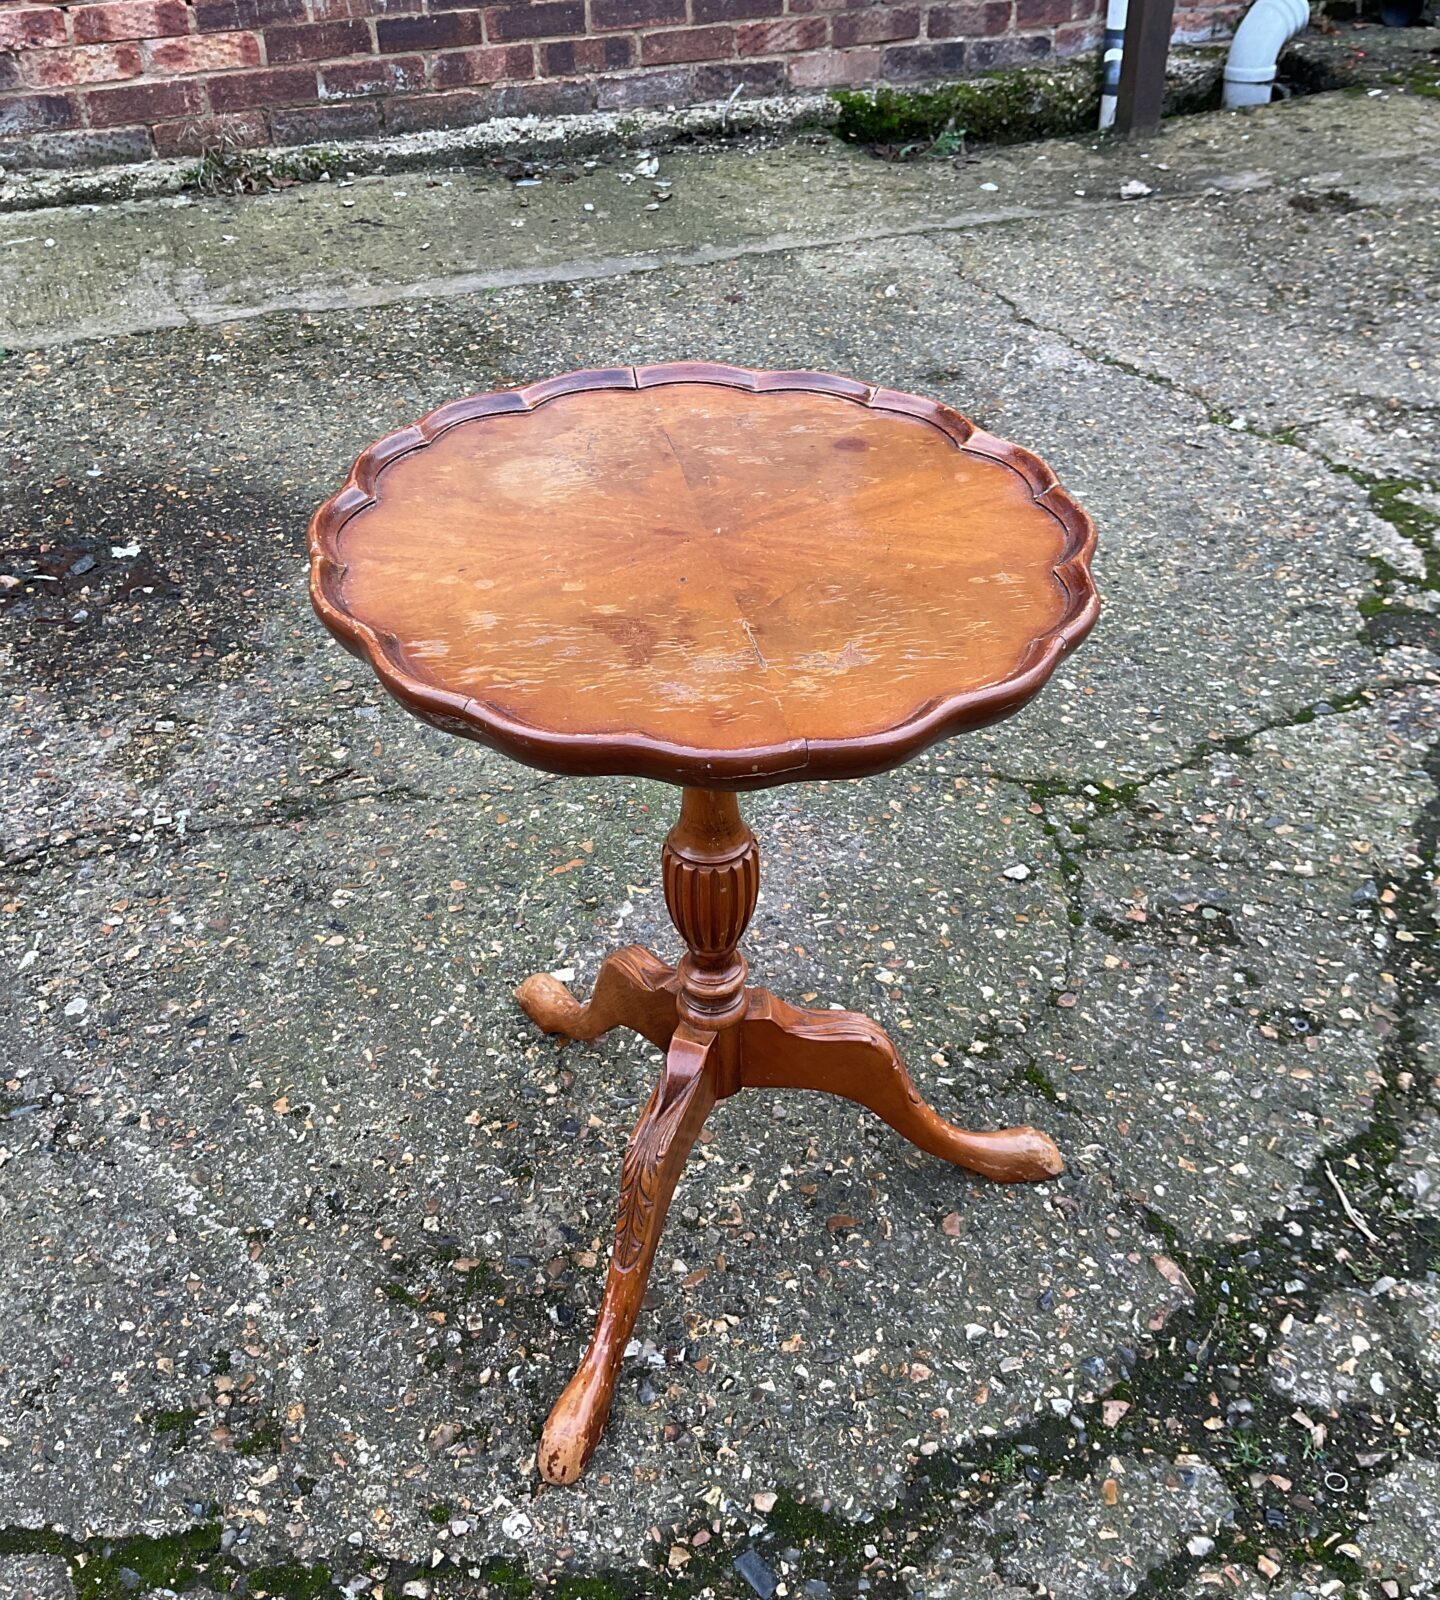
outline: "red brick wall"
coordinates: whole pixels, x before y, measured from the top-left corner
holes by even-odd
[[[223,137],[242,146],[312,142],[469,124],[498,116],[694,103],[718,99],[884,81],[909,83],[1074,53],[1097,41],[1103,0],[508,0],[486,5],[472,0],[93,0],[61,5],[0,0],[0,162],[12,165],[61,165],[193,153]],[[1179,13],[1179,30],[1205,29],[1212,7]]]

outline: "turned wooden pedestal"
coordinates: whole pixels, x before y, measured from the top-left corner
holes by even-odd
[[[1047,1136],[1027,1126],[977,1134],[949,1124],[921,1098],[890,1038],[874,1021],[853,1012],[800,1009],[747,982],[747,963],[737,948],[756,906],[760,878],[758,846],[732,793],[685,789],[679,820],[667,838],[662,857],[666,904],[688,952],[674,970],[638,944],[615,951],[603,964],[588,1004],[580,1004],[548,973],[531,977],[515,991],[524,1010],[544,1031],[590,1041],[618,1025],[633,1029],[667,1053],[662,1074],[632,1134],[622,1166],[616,1238],[596,1329],[580,1366],[550,1415],[541,1442],[539,1468],[549,1483],[568,1484],[582,1473],[604,1429],[623,1352],[635,1324],[671,1197],[689,1152],[715,1102],[744,1088],[794,1088],[831,1092],[868,1107],[920,1148],[987,1178],[1007,1182],[1043,1179],[1063,1170],[1059,1151]]]
[[[310,525],[311,593],[319,617],[415,716],[555,773],[643,775],[682,787],[681,814],[662,852],[666,903],[687,951],[674,970],[639,946],[612,953],[584,1005],[549,975],[530,977],[516,994],[542,1029],[584,1040],[625,1025],[665,1051],[665,1068],[632,1136],[622,1168],[616,1240],[594,1338],[545,1427],[538,1466],[550,1483],[574,1482],[597,1445],[680,1168],[715,1102],[743,1088],[808,1088],[838,1094],[870,1108],[923,1150],[999,1182],[1044,1178],[1062,1167],[1054,1144],[1030,1127],[976,1134],[951,1125],[923,1102],[885,1031],[860,1014],[799,1009],[748,983],[739,944],[755,908],[760,879],[758,845],[741,817],[735,791],[818,778],[857,778],[893,767],[938,739],[992,722],[1024,706],[1093,623],[1099,606],[1088,568],[1094,529],[1041,461],[937,402],[818,372],[765,373],[711,363],[587,371],[455,402],[369,447]]]

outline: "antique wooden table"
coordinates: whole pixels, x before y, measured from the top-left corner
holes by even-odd
[[[940,404],[831,375],[688,364],[588,371],[452,403],[369,447],[311,523],[312,597],[321,619],[407,709],[433,724],[559,774],[633,774],[681,785],[680,814],[661,851],[665,902],[686,949],[675,968],[637,945],[609,954],[585,1005],[548,974],[530,977],[515,991],[522,1008],[545,1031],[588,1041],[618,1025],[636,1030],[665,1052],[665,1065],[622,1160],[617,1233],[594,1336],[545,1427],[538,1464],[547,1481],[568,1484],[582,1473],[604,1427],[623,1350],[637,1318],[666,1211],[689,1151],[716,1101],[747,1087],[821,1089],[867,1106],[922,1149],[999,1182],[1039,1179],[1062,1170],[1055,1144],[1028,1126],[978,1134],[949,1124],[922,1100],[887,1033],[861,1014],[797,1008],[748,982],[739,944],[756,905],[760,879],[758,844],[741,817],[736,791],[812,779],[856,778],[893,767],[935,740],[1000,719],[1026,703],[1096,619],[1091,523],[1041,461]]]

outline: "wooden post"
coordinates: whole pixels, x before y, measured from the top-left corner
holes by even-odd
[[[1115,124],[1116,131],[1123,136],[1146,134],[1158,128],[1162,116],[1165,86],[1165,72],[1172,29],[1174,0],[1129,0]]]

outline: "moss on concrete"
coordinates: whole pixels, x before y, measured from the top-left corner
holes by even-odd
[[[840,109],[835,131],[850,142],[901,148],[908,154],[923,154],[941,140],[940,154],[948,154],[943,142],[958,135],[978,143],[1001,144],[1091,132],[1097,127],[1100,85],[1097,57],[1089,55],[1055,66],[1001,69],[956,82],[910,89],[883,86],[873,89],[831,91]],[[1211,109],[1217,103],[1222,51],[1192,50],[1172,56],[1167,70],[1166,115]]]
[[[0,1556],[34,1554],[53,1555],[67,1562],[78,1600],[108,1600],[144,1589],[169,1588],[178,1592],[195,1586],[221,1550],[221,1527],[218,1521],[209,1521],[181,1532],[156,1537],[136,1536],[114,1539],[97,1538],[81,1542],[52,1530],[0,1529]]]
[[[932,144],[948,132],[959,133],[972,140],[989,143],[1013,142],[1028,138],[1075,133],[1094,125],[1098,102],[1098,80],[1088,62],[1082,68],[1052,69],[1027,68],[986,74],[959,82],[912,90],[884,87],[869,90],[838,90],[832,95],[841,108],[837,129],[841,137],[852,142],[888,145]]]

